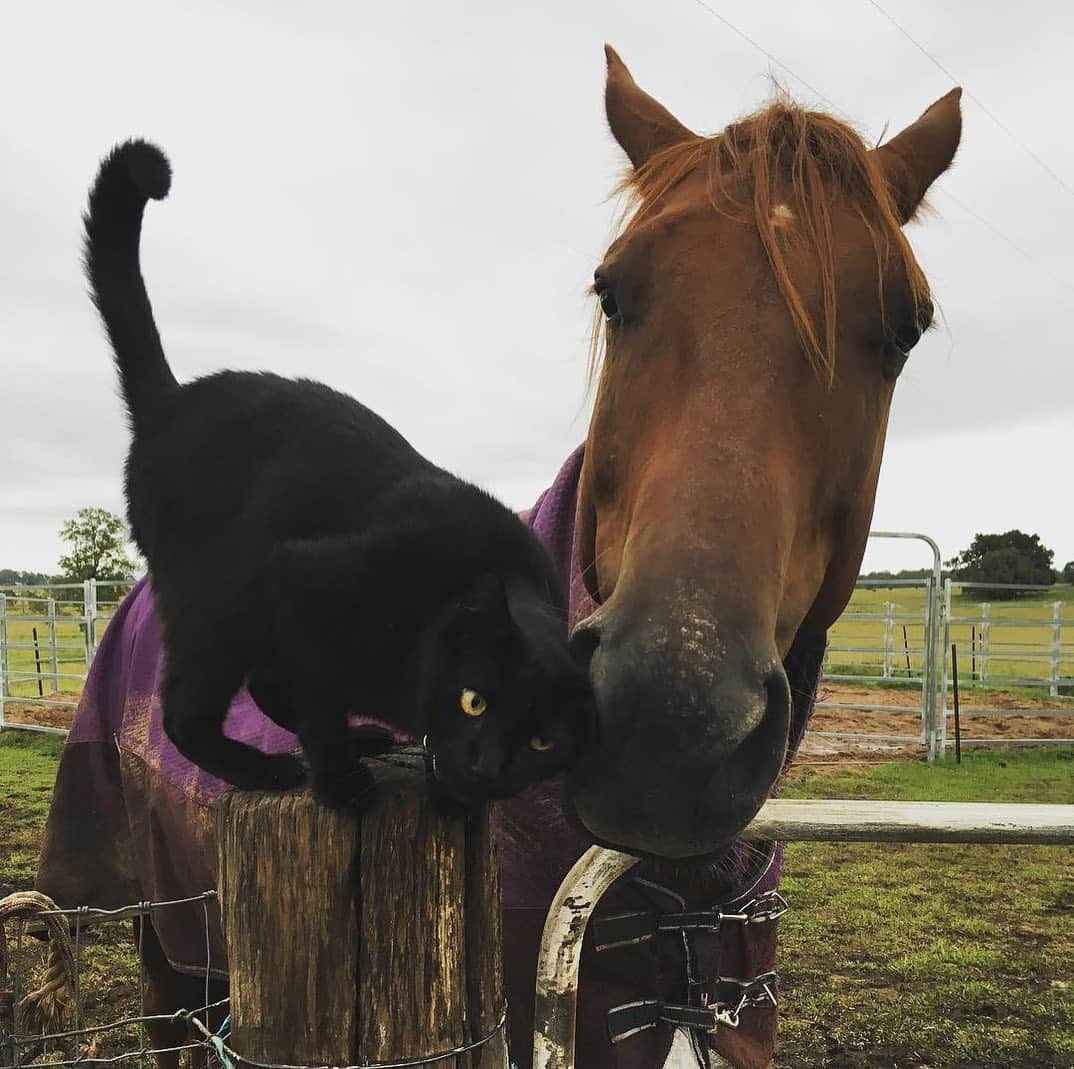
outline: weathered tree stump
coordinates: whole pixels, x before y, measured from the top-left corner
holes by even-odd
[[[379,784],[358,818],[330,812],[317,805],[309,793],[232,792],[219,807],[219,895],[230,965],[232,1031],[230,1045],[240,1054],[260,1062],[314,1065],[349,1065],[430,1056],[473,1042],[495,1031],[503,1009],[499,867],[486,810],[461,819],[435,813],[425,793],[422,758],[405,749],[368,762]],[[478,1049],[435,1063],[449,1069],[503,1069],[507,1059],[503,1034]]]

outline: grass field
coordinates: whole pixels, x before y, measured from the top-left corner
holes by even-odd
[[[1050,669],[1050,653],[1053,640],[1052,617],[1054,602],[1063,602],[1061,631],[1060,678],[1074,678],[1074,589],[1062,583],[1047,591],[1038,591],[1013,601],[991,603],[990,644],[988,683],[1002,687],[1006,678],[1047,679]],[[872,647],[877,651],[830,652],[826,667],[829,672],[848,674],[880,674],[884,664],[884,621],[880,619],[855,619],[855,614],[883,615],[889,602],[895,607],[894,655],[889,659],[893,677],[906,676],[903,627],[910,652],[911,676],[920,678],[924,637],[925,592],[922,587],[870,588],[858,587],[845,613],[830,632],[831,646]],[[975,622],[980,616],[988,590],[971,590],[962,595],[957,587],[952,602],[951,640],[959,647],[960,682],[969,687],[974,681],[971,665],[982,666],[973,649],[980,640],[981,626]]]
[[[62,744],[61,739],[10,731],[0,733],[0,896],[32,886]],[[137,963],[130,922],[104,925],[83,932],[80,940],[82,953],[81,983],[85,1024],[92,1025],[119,1019],[135,1010],[138,1004]],[[39,943],[9,930],[9,948],[13,959],[20,956],[29,966],[29,980],[39,975],[45,960]],[[98,1047],[83,1047],[83,1053],[93,1056],[107,1056],[139,1047],[135,1028],[126,1028]]]
[[[782,924],[780,965],[782,989],[780,1069],[1001,1069],[1057,1069],[1074,1066],[1074,856],[1063,848],[794,844],[788,848],[784,890],[793,907]],[[817,797],[1074,802],[1074,750],[971,753],[961,766],[904,761],[861,767],[803,768],[785,785],[784,796]],[[56,739],[0,733],[0,894],[31,883],[59,752]],[[84,982],[90,1020],[115,1015],[136,998],[134,959],[128,925],[107,925],[86,940]]]
[[[780,972],[783,978],[780,1066],[789,1069],[914,1066],[950,1069],[1057,1069],[1074,1066],[1074,857],[1068,848],[843,844],[789,844],[783,889],[793,908],[783,922]],[[1074,802],[1074,750],[971,753],[961,763],[894,762],[865,768],[803,769],[783,790],[786,797],[884,798],[905,800]]]

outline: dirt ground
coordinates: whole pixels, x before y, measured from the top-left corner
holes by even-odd
[[[961,731],[964,739],[1047,739],[1074,738],[1074,701],[1044,699],[1014,691],[991,690],[962,696],[960,704]],[[850,704],[899,706],[907,709],[906,713],[868,711],[854,708],[840,709],[817,708],[811,723],[811,731],[866,733],[880,735],[913,735],[919,731],[920,692],[915,689],[869,687],[843,682],[822,683],[818,700]],[[807,736],[802,756],[852,756],[859,759],[872,755],[884,760],[901,751],[919,751],[921,747],[865,740],[833,740]],[[973,715],[976,709],[1010,709],[1013,715]],[[953,744],[954,722],[949,695],[947,730],[949,740]]]
[[[56,691],[44,696],[51,701],[71,703],[67,706],[40,706],[32,704],[22,704],[16,699],[5,700],[4,715],[5,723],[19,723],[50,727],[69,728],[74,714],[75,707],[79,699],[78,693],[70,691]]]
[[[797,763],[804,764],[848,763],[889,760],[893,757],[923,755],[922,746],[867,740],[841,740],[816,737],[812,731],[862,733],[881,735],[910,735],[918,733],[920,693],[917,689],[892,687],[878,688],[842,682],[822,683],[818,700],[850,704],[904,706],[907,713],[869,711],[857,708],[816,710]],[[982,694],[970,693],[961,700],[962,735],[966,739],[980,738],[1012,740],[1074,738],[1074,700],[1049,700],[1013,691],[992,690]],[[52,727],[69,728],[78,698],[77,692],[58,691],[46,696],[53,701],[71,702],[70,706],[38,706],[9,701],[5,705],[5,721]],[[1010,709],[1019,715],[1003,716],[974,716],[975,708]],[[948,736],[953,746],[954,730],[953,716],[948,712]]]
[[[48,701],[70,703],[64,706],[43,706],[27,703],[21,703],[16,699],[6,699],[5,704],[4,717],[5,723],[20,723],[51,727],[66,728],[70,727],[79,697],[77,692],[60,690],[44,695]]]

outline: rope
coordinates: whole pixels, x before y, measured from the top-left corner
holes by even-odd
[[[73,1009],[78,1016],[75,957],[66,924],[54,912],[57,908],[55,902],[44,894],[34,891],[22,891],[11,894],[0,900],[0,980],[5,986],[0,1003],[0,1034],[11,1036],[13,1041],[15,1033],[38,1036],[61,1025],[66,1014]],[[47,930],[50,948],[47,966],[40,986],[27,994],[13,1007],[13,992],[7,989],[8,961],[4,923],[8,920],[28,917],[41,919]]]

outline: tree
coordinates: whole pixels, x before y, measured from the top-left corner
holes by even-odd
[[[61,528],[60,538],[71,546],[70,552],[59,558],[59,567],[68,581],[83,581],[88,579],[129,581],[132,577],[137,566],[127,551],[129,536],[125,522],[122,518],[102,508],[83,508]]]
[[[986,583],[1049,585],[1054,581],[1053,563],[1054,553],[1044,545],[1037,534],[1030,535],[1016,529],[1000,534],[976,534],[969,547],[947,563],[954,568],[954,579],[959,580]],[[989,600],[1005,600],[1017,597],[1024,591],[998,589],[989,593]]]
[[[1066,562],[1060,574],[1060,579],[1062,582],[1074,584],[1074,560]]]
[[[11,586],[21,586],[46,584],[49,580],[49,576],[43,573],[12,569],[0,569],[0,587]]]

